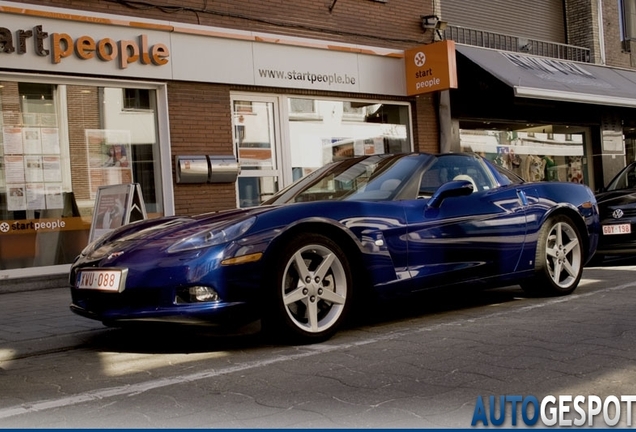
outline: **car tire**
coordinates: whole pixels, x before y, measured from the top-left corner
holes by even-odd
[[[582,274],[584,263],[584,257],[582,239],[578,229],[571,219],[564,215],[558,215],[548,219],[540,229],[537,244],[535,259],[535,272],[534,277],[521,283],[522,288],[527,292],[534,295],[560,296],[572,293],[578,285]]]
[[[270,335],[287,342],[300,343],[317,343],[328,339],[334,335],[348,316],[353,300],[353,282],[351,266],[344,251],[336,242],[321,234],[308,233],[297,236],[283,248],[275,269],[273,296],[263,321],[264,328]]]

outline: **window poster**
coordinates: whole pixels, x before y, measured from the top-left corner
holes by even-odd
[[[46,182],[62,182],[61,161],[60,156],[42,156],[42,162],[43,180]]]
[[[46,209],[64,209],[64,202],[61,184],[45,184]]]
[[[43,154],[60,154],[59,131],[57,128],[43,128],[40,130],[41,136],[41,145]]]
[[[8,127],[4,127],[3,130],[4,154],[23,154],[22,132],[22,128]]]
[[[25,173],[24,160],[23,156],[6,156],[6,154],[4,158],[5,166],[5,178],[7,183],[24,183],[25,179]]]
[[[27,182],[42,182],[44,179],[42,167],[42,156],[28,155],[24,156],[25,166],[25,178]]]
[[[28,183],[26,186],[26,204],[28,210],[37,210],[46,209],[45,204],[44,183]]]
[[[88,158],[90,190],[91,190],[91,199],[95,197],[98,188],[101,186],[113,185],[125,183],[131,183],[133,179],[131,163],[130,159],[131,155],[131,140],[130,131],[126,130],[96,129],[87,129],[85,133]]]
[[[25,189],[26,189],[24,184],[8,184],[7,187],[8,192],[7,201],[7,208],[9,211],[26,210],[26,194]]]
[[[23,149],[25,154],[42,154],[42,147],[39,128],[26,128],[22,128],[23,142]]]
[[[59,128],[54,127],[2,127],[2,134],[3,143],[0,149],[0,165],[0,187],[6,191],[8,198],[7,207],[8,211],[25,210],[40,210],[48,208],[62,208],[63,204],[61,188],[62,176],[62,165],[60,153]],[[37,126],[39,122],[39,114],[30,114],[22,119],[27,124]],[[50,187],[43,182],[51,182],[50,191],[45,193],[45,189]]]

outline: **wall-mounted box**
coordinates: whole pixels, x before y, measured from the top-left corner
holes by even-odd
[[[208,181],[211,183],[228,183],[235,182],[240,170],[238,162],[234,156],[227,156],[209,155],[208,157],[210,168]]]
[[[177,183],[207,183],[210,173],[209,165],[207,157],[203,155],[191,155],[187,156],[183,155],[177,155],[175,158],[176,180]]]

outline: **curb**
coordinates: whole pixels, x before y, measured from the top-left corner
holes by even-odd
[[[10,279],[0,279],[0,295],[2,294],[29,291],[34,291],[55,288],[66,288],[69,286],[67,273],[61,274],[29,277]]]
[[[42,338],[33,339],[11,343],[10,346],[0,350],[0,363],[13,361],[26,358],[54,353],[63,352],[77,349],[87,345],[95,333],[103,331],[106,327],[89,330],[85,330],[67,334]]]

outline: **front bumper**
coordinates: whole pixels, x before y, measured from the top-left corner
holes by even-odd
[[[249,322],[259,318],[259,299],[262,295],[261,261],[238,265],[219,266],[221,248],[211,248],[202,253],[198,252],[168,255],[149,256],[144,252],[127,251],[119,257],[112,258],[108,257],[92,260],[81,256],[71,267],[69,282],[72,299],[71,310],[78,315],[108,323],[128,321],[149,321],[178,322],[196,324],[229,324]],[[78,277],[84,269],[90,272],[119,269],[125,274],[118,290],[107,290],[86,283],[80,288]],[[193,287],[208,287],[218,294],[216,301],[196,301],[183,295],[183,291]]]
[[[71,311],[81,316],[111,324],[122,322],[148,321],[153,322],[169,322],[199,325],[238,325],[245,324],[260,318],[256,309],[247,302],[207,302],[188,304],[174,304],[167,306],[135,305],[127,302],[125,298],[121,299],[123,293],[76,293],[80,290],[72,289],[73,300],[70,306]]]

